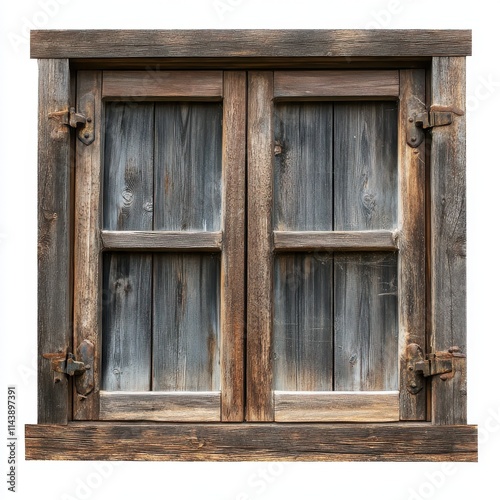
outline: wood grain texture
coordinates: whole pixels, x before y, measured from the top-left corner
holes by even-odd
[[[274,197],[273,226],[279,230],[332,230],[332,119],[333,109],[331,103],[281,103],[274,106],[274,130],[275,146],[274,177]]]
[[[331,391],[333,387],[333,263],[330,255],[284,254],[274,259],[274,318],[273,327],[274,389],[287,391]]]
[[[248,72],[248,140],[247,163],[248,167],[247,196],[248,225],[247,256],[247,394],[246,420],[251,421],[273,421],[272,372],[270,368],[272,364],[273,281],[272,246],[273,166],[272,102],[273,88],[273,72]]]
[[[106,392],[102,391],[100,401],[100,415],[102,420],[123,420],[132,421],[136,420],[147,421],[159,421],[170,422],[174,421],[191,422],[220,422],[221,408],[221,399],[220,392]]]
[[[398,233],[394,231],[383,230],[377,231],[273,231],[275,251],[310,251],[314,250],[325,251],[331,251],[335,250],[346,251],[355,251],[398,250]]]
[[[431,294],[430,312],[431,316],[431,348],[436,351],[445,351],[452,346],[460,346],[465,354],[466,342],[466,205],[465,201],[466,153],[466,137],[465,116],[456,116],[452,125],[434,128],[432,134],[430,166],[431,200],[430,220],[431,228],[430,256],[431,268],[430,290]],[[442,380],[438,377],[433,377],[432,386],[432,421],[438,424],[467,423],[466,386],[466,364],[462,360],[460,368],[452,379]],[[465,59],[453,57],[435,57],[432,66],[432,106],[453,106],[465,112],[466,97]]]
[[[101,355],[100,349],[101,317],[101,274],[100,199],[102,168],[101,162],[102,134],[97,133],[94,142],[88,145],[76,140],[75,181],[75,220],[74,279],[74,345],[78,346],[86,339],[96,347],[93,370],[95,383],[94,391],[84,398],[80,398],[74,390],[73,407],[73,419],[78,420],[98,420],[99,402]],[[102,75],[100,71],[83,71],[78,73],[77,86],[77,100],[88,93],[93,96],[95,104],[94,126],[96,130],[100,131],[102,109],[100,92]]]
[[[153,338],[152,391],[212,391],[220,389],[220,318],[219,290],[220,286],[220,261],[218,256],[198,254],[155,254],[153,258],[153,307],[152,330]]]
[[[186,251],[217,251],[222,249],[222,232],[205,232],[201,231],[197,232],[173,231],[101,231],[101,237],[104,250],[138,250],[177,251],[181,250]]]
[[[375,29],[371,30],[33,30],[30,37],[32,58],[110,58],[165,57],[169,58],[190,57],[204,58],[211,57],[331,57],[381,56],[385,57],[400,56],[465,56],[471,54],[471,30],[391,30]]]
[[[275,391],[275,422],[282,422],[392,422],[399,421],[399,391],[379,391],[345,392],[340,391],[330,392]]]
[[[124,98],[165,100],[166,99],[186,99],[191,100],[212,98],[221,100],[223,93],[223,77],[221,71],[160,71],[149,69],[149,71],[103,71],[103,98],[108,99]]]
[[[72,281],[71,260],[72,256],[71,191],[70,157],[71,139],[70,129],[57,120],[49,118],[50,113],[67,110],[70,104],[70,74],[68,59],[52,60],[39,60],[38,145],[38,422],[65,424],[70,416],[70,395],[68,379],[63,375],[57,384],[50,366],[50,361],[41,357],[46,353],[66,352],[71,345],[72,327]]]
[[[107,103],[105,108],[104,147],[103,200],[103,228],[113,230],[151,230],[153,217],[153,164],[154,144],[153,137],[154,115],[154,105],[150,103],[114,103]]]
[[[412,394],[406,360],[406,350],[408,345],[415,343],[426,349],[426,295],[425,206],[425,186],[426,182],[425,163],[425,141],[417,148],[413,148],[408,145],[406,131],[410,124],[409,120],[413,112],[423,112],[425,108],[425,70],[420,70],[400,70],[401,90],[399,113],[399,146],[400,150],[399,173],[399,302],[400,368],[400,420],[425,420],[427,395],[426,386],[416,394]]]
[[[101,384],[102,389],[108,391],[142,391],[151,389],[151,368],[152,346],[151,330],[152,300],[152,254],[114,253],[106,253],[103,260],[102,321],[102,361]]]
[[[398,105],[393,102],[350,102],[346,103],[336,102],[334,109],[334,225],[333,230],[366,230],[395,229],[397,225],[397,197]]]
[[[245,268],[246,246],[246,107],[246,72],[225,71],[224,78],[222,156],[223,184],[223,218],[224,248],[221,258],[221,386],[222,393],[221,404],[222,421],[240,421],[244,420],[245,378],[244,368],[245,362]]]
[[[26,425],[26,459],[31,460],[119,460],[196,461],[419,461],[477,461],[478,441],[477,426],[438,426],[426,424],[395,423],[373,424],[291,424],[194,424],[182,425],[175,424],[103,423],[99,424],[75,424],[66,426],[48,425]]]
[[[399,74],[398,70],[364,71],[347,71],[276,71],[274,75],[274,98],[298,98],[305,99],[343,97],[359,97],[368,99],[372,97],[399,97]]]
[[[217,231],[221,229],[222,109],[221,103],[155,103],[155,135],[154,230]]]
[[[397,256],[393,253],[375,253],[334,253],[334,390],[343,391],[392,391],[398,389],[398,309]]]

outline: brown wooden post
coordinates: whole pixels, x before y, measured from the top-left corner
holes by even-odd
[[[451,125],[432,128],[432,136],[430,172],[431,178],[431,208],[430,212],[431,234],[430,248],[431,294],[431,337],[430,346],[432,351],[446,351],[453,346],[459,346],[465,353],[466,333],[466,225],[465,194],[466,155],[465,132],[465,115],[455,117]],[[466,408],[466,381],[465,358],[455,358],[455,372],[453,378],[434,376],[432,382],[432,422],[438,424],[463,424],[467,423]],[[464,112],[466,98],[465,57],[434,57],[432,64],[432,89],[431,106],[449,106]]]
[[[53,112],[68,111],[70,103],[70,72],[68,59],[44,59],[39,61],[38,160],[38,337],[38,422],[67,424],[70,408],[70,393],[67,375],[52,372],[49,359],[44,359],[41,355],[49,353],[65,353],[70,348],[72,325],[71,238],[71,137],[70,128],[62,123],[61,115],[48,116]]]

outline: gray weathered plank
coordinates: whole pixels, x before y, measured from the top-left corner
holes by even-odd
[[[255,57],[354,57],[358,56],[371,57],[415,56],[419,57],[442,56],[465,56],[471,54],[471,30],[389,30],[379,29],[357,30],[306,30],[32,30],[31,35],[31,58],[114,58],[161,57],[172,58],[189,57],[204,58],[213,57],[234,58]]]
[[[280,230],[332,230],[332,103],[281,103],[274,106],[275,155],[274,176],[274,228]]]
[[[379,390],[398,390],[398,328],[397,281],[397,255],[392,253],[336,253],[334,260],[334,389],[342,391]]]
[[[152,289],[152,254],[114,253],[106,253],[103,260],[102,325],[102,389],[108,391],[142,391],[151,389],[151,355],[152,343],[151,339]],[[105,418],[100,414],[99,418]]]
[[[54,425],[26,425],[26,459],[31,460],[81,460],[83,456],[91,460],[224,461],[369,461],[477,461],[478,443],[478,431],[476,426],[456,425],[444,426],[407,423],[360,424],[356,423],[327,424],[323,423],[255,424],[242,423],[237,425],[231,423],[178,425],[177,423],[154,424],[120,423],[108,423],[60,426]]]
[[[306,99],[340,97],[359,97],[365,99],[373,97],[399,97],[399,72],[395,70],[349,71],[312,71],[275,71],[274,76],[274,98],[297,98]]]
[[[170,102],[155,104],[155,149],[154,202],[155,207],[154,230],[187,230],[216,231],[221,229],[222,107],[221,103]]]
[[[430,160],[431,206],[430,213],[431,233],[430,250],[431,272],[431,301],[430,305],[431,323],[431,349],[438,351],[445,351],[452,346],[459,346],[465,353],[466,341],[466,206],[465,199],[466,153],[466,139],[465,116],[456,116],[451,126],[433,128]],[[465,359],[456,363],[457,369],[454,377],[446,380],[433,376],[432,387],[432,422],[440,424],[467,423],[466,386],[466,374]],[[454,57],[435,57],[432,66],[432,106],[451,106],[465,112],[466,96],[465,59]]]
[[[221,378],[221,416],[223,421],[242,421],[244,417],[245,395],[245,375],[244,371],[245,361],[245,296],[246,182],[246,72],[225,71],[224,76],[223,128],[222,148],[223,190],[224,195],[223,210],[223,251],[221,257]]]
[[[221,250],[222,246],[222,232],[205,232],[147,231],[101,231],[101,236],[104,250],[148,250],[177,251],[181,250],[188,251],[214,251]]]
[[[248,179],[247,184],[248,188],[248,220],[247,279],[247,392],[246,420],[251,421],[272,421],[274,417],[272,389],[273,390],[272,371],[268,368],[272,366],[273,280],[272,245],[273,141],[272,120],[273,72],[253,71],[248,73]]]
[[[70,416],[70,392],[66,376],[61,376],[59,382],[55,384],[54,375],[50,368],[50,361],[43,359],[42,355],[47,353],[66,352],[71,344],[72,283],[71,260],[71,185],[70,152],[71,138],[70,129],[57,120],[49,118],[50,113],[67,110],[70,104],[70,74],[68,59],[52,60],[39,60],[38,144],[38,360],[38,422],[65,424]]]
[[[220,283],[220,260],[218,255],[188,254],[156,254],[153,258],[153,317],[152,321],[153,341],[153,371],[152,390],[157,391],[212,391],[220,389],[220,335],[219,331],[220,299],[219,295]]]
[[[274,378],[274,389],[288,391],[331,391],[333,372],[333,315],[332,276],[333,268],[331,255],[309,254],[285,254],[275,258],[275,279],[273,338]]]
[[[85,340],[91,342],[96,348],[93,367],[94,375],[94,391],[84,397],[78,397],[75,384],[73,403],[73,419],[78,420],[98,420],[101,359],[100,345],[101,319],[101,256],[100,223],[101,219],[100,200],[102,169],[102,134],[96,133],[94,141],[89,145],[83,144],[80,140],[76,140],[75,165],[75,211],[74,282],[74,347],[78,346]],[[96,131],[101,131],[102,100],[100,95],[102,75],[100,71],[79,71],[77,81],[77,103],[85,96],[90,94],[94,101],[95,111],[92,120]]]
[[[407,143],[406,129],[412,124],[409,120],[414,112],[425,111],[425,70],[400,70],[401,90],[399,116],[399,124],[401,131],[399,138],[400,157],[399,166],[399,305],[400,365],[400,420],[425,420],[427,395],[426,386],[415,395],[411,389],[411,374],[406,365],[406,351],[408,346],[413,343],[420,345],[422,349],[426,350],[426,326],[425,322],[426,308],[425,239],[425,151],[426,145],[425,141],[417,148],[410,147]]]
[[[344,392],[340,391],[328,392],[275,391],[275,421],[282,422],[394,422],[399,420],[399,391],[380,391]]]
[[[354,230],[393,229],[397,226],[398,105],[394,102],[376,102],[367,103],[353,102],[338,103],[334,106],[334,230]]]
[[[101,410],[100,414],[102,420],[145,421],[157,421],[170,422],[174,421],[191,422],[219,422],[221,415],[221,392],[106,392],[102,391],[100,400]]]
[[[152,230],[153,206],[153,147],[154,105],[150,103],[131,103],[111,102],[106,104],[103,189],[103,228],[113,230]]]
[[[103,71],[103,98],[130,98],[134,100],[155,99],[161,100],[165,99],[186,98],[190,100],[203,99],[221,99],[223,92],[223,75],[221,71],[158,71],[151,69],[147,71]]]
[[[379,231],[274,231],[274,249],[277,251],[308,251],[315,250],[325,251],[334,250],[353,251],[394,250],[398,250],[398,235],[396,231],[381,230]]]

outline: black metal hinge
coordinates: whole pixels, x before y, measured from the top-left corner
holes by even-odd
[[[431,109],[423,112],[411,111],[408,114],[407,143],[412,147],[418,147],[423,141],[425,137],[425,130],[452,124],[455,116],[461,116],[465,113],[459,108],[442,106],[432,106]]]
[[[407,388],[410,393],[416,394],[423,389],[425,382],[425,378],[439,375],[442,380],[446,380],[452,378],[454,374],[453,362],[455,358],[465,358],[465,354],[462,353],[460,348],[455,346],[450,348],[446,351],[431,353],[424,357],[422,348],[417,344],[411,344],[407,346],[406,355],[406,364],[408,384]]]

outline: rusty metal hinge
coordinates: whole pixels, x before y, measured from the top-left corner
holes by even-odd
[[[442,351],[431,353],[424,357],[422,348],[417,344],[411,344],[407,346],[406,355],[406,365],[408,377],[408,391],[415,395],[423,389],[425,382],[425,378],[439,375],[442,380],[447,380],[454,377],[454,371],[453,362],[454,358],[465,358],[465,354],[462,353],[459,347],[453,346],[446,351]]]
[[[75,381],[78,394],[85,395],[89,394],[94,389],[94,372],[93,368],[94,362],[94,346],[89,340],[84,340],[77,348],[77,358],[73,353],[64,351],[53,353],[47,353],[43,354],[44,358],[50,360],[51,364],[51,368],[54,373],[54,383],[60,383],[62,374],[73,377],[76,377]]]
[[[95,139],[95,128],[94,124],[95,106],[94,96],[90,93],[82,96],[79,100],[79,106],[80,112],[76,112],[75,107],[70,107],[69,110],[59,111],[49,113],[49,118],[59,120],[62,125],[68,126],[77,130],[77,135],[79,140],[86,145],[90,145]]]
[[[449,125],[453,123],[454,115],[462,116],[465,112],[455,107],[439,106],[431,106],[430,110],[426,110],[423,112],[411,111],[408,113],[407,142],[411,147],[418,147],[423,141],[425,137],[425,130],[437,127]]]

